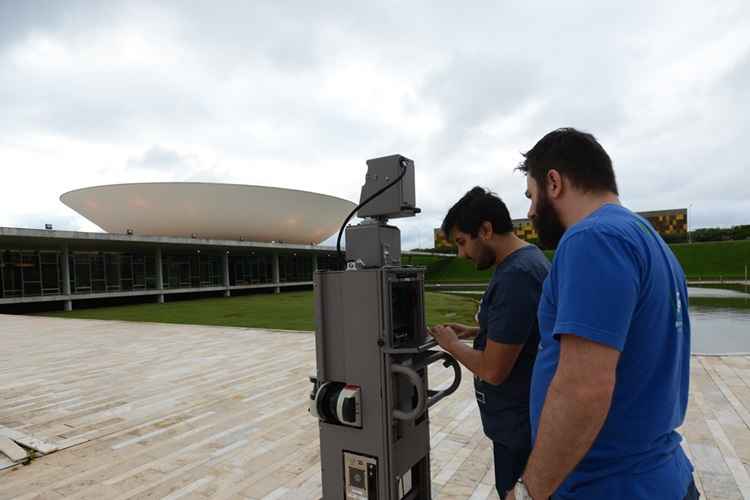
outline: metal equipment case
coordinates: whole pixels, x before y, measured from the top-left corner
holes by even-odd
[[[424,268],[390,264],[400,262],[400,238],[397,228],[385,225],[386,216],[347,229],[354,235],[366,231],[355,246],[347,249],[348,266],[346,271],[320,271],[315,273],[316,345],[317,373],[312,378],[311,413],[319,418],[323,500],[375,499],[380,500],[427,500],[431,498],[429,419],[428,408],[456,390],[461,381],[461,371],[457,362],[446,352],[430,349],[436,345],[426,331],[424,301]],[[429,389],[428,366],[438,361],[453,368],[454,378],[451,386],[439,392]],[[389,162],[401,162],[404,175],[413,164],[398,155],[369,161],[368,182],[372,177],[373,164],[390,167]],[[377,237],[377,230],[387,234],[388,252],[384,254],[383,237]],[[372,191],[363,187],[363,199]],[[395,207],[407,206],[397,200]],[[364,241],[370,241],[372,246],[360,245]],[[410,210],[414,211],[412,194]]]

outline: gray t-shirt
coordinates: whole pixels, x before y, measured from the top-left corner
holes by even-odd
[[[487,339],[504,344],[524,345],[508,378],[501,385],[494,385],[475,378],[475,387],[486,434],[492,439],[508,431],[507,415],[521,414],[528,420],[529,396],[532,371],[539,341],[537,311],[543,283],[550,268],[549,260],[538,247],[530,245],[521,248],[504,259],[497,267],[483,297],[478,316],[480,330],[474,342],[474,349],[484,350]]]

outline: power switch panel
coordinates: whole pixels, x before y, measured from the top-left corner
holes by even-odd
[[[344,452],[345,496],[346,500],[378,500],[377,489],[377,459],[366,456],[348,452]]]

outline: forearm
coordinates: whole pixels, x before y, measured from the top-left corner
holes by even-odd
[[[556,376],[550,385],[542,412],[537,438],[526,468],[523,479],[534,499],[546,499],[551,496],[590,449],[605,421],[611,404],[612,392],[609,388],[582,389],[560,380]]]
[[[457,341],[445,347],[445,350],[449,352],[456,360],[471,371],[475,375],[483,379],[482,366],[482,360],[483,352],[472,348],[463,342]]]
[[[469,327],[463,335],[461,335],[461,339],[472,340],[478,335],[479,331],[479,327]]]

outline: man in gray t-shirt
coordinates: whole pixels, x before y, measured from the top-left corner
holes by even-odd
[[[445,217],[442,228],[448,238],[456,243],[460,257],[471,259],[479,270],[497,266],[483,297],[478,315],[479,328],[456,324],[434,326],[430,331],[441,346],[474,373],[475,390],[485,433],[493,442],[496,484],[501,499],[513,487],[523,471],[531,449],[529,417],[529,395],[531,375],[539,340],[538,326],[536,313],[543,283],[551,264],[538,248],[519,239],[512,232],[513,226],[506,206],[499,198],[477,186],[455,204]],[[459,340],[474,337],[473,349]]]

